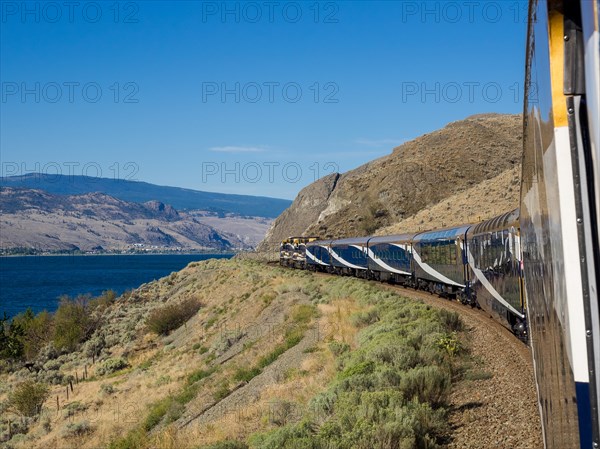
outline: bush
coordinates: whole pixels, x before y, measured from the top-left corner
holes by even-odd
[[[32,310],[28,308],[26,311],[14,317],[11,326],[17,326],[22,330],[21,341],[23,352],[23,356],[28,360],[32,360],[39,354],[42,349],[52,338],[52,328],[53,324],[51,314],[46,311],[34,315]]]
[[[64,408],[65,416],[68,417],[72,416],[78,413],[84,412],[88,409],[88,405],[82,403],[78,401],[76,401],[66,405]]]
[[[216,369],[212,368],[207,370],[203,370],[201,369],[193,372],[188,375],[187,380],[188,385],[190,385],[209,376],[214,373]]]
[[[31,417],[38,415],[40,413],[43,404],[49,396],[49,389],[46,385],[30,381],[26,381],[16,386],[14,391],[8,397],[8,406],[13,409],[22,416]]]
[[[158,401],[150,406],[148,414],[143,424],[144,431],[149,431],[153,429],[157,425],[158,425],[167,412],[171,406],[173,401],[171,397],[166,398]]]
[[[109,358],[97,369],[96,374],[101,376],[114,373],[125,368],[129,367],[129,364],[122,358]]]
[[[379,320],[378,312],[377,309],[372,309],[365,312],[361,312],[354,314],[351,318],[352,324],[357,327],[362,327],[367,326],[376,322]]]
[[[65,296],[62,297],[58,308],[54,316],[54,323],[53,342],[55,347],[60,350],[64,350],[71,352],[75,350],[80,343],[92,333],[94,326],[87,305],[88,298],[84,296],[80,296],[73,300]]]
[[[234,380],[239,381],[243,381],[248,382],[255,377],[261,373],[261,369],[257,367],[252,368],[240,368],[235,372],[233,376]]]
[[[159,335],[165,335],[181,326],[196,314],[202,305],[195,299],[188,299],[176,304],[171,304],[155,309],[146,320],[146,324],[151,331]]]
[[[333,355],[335,356],[339,356],[344,353],[350,350],[350,346],[346,343],[340,342],[334,340],[329,343],[329,348]]]
[[[404,374],[401,379],[401,389],[407,399],[415,399],[422,403],[428,403],[435,407],[438,407],[444,404],[450,391],[451,379],[449,372],[445,372],[436,366],[429,366],[425,367],[419,367],[409,371]]]
[[[463,349],[462,345],[458,337],[456,332],[452,331],[450,334],[446,334],[440,337],[437,342],[439,347],[447,352],[452,357],[460,353]]]
[[[62,434],[65,438],[69,438],[82,436],[87,434],[93,432],[93,428],[88,421],[84,420],[79,422],[68,423],[64,426]]]
[[[100,389],[104,394],[110,395],[116,392],[116,391],[115,387],[111,384],[101,384]]]

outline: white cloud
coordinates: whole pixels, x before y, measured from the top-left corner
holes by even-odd
[[[404,143],[409,139],[356,139],[355,143],[371,147],[395,147]]]
[[[230,153],[253,153],[264,152],[268,150],[264,147],[258,146],[221,146],[217,147],[212,147],[208,149],[213,152]]]

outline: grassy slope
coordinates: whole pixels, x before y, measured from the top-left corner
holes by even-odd
[[[461,328],[455,317],[381,290],[375,285],[354,279],[319,276],[237,260],[198,262],[162,280],[145,285],[106,311],[106,324],[81,351],[46,362],[46,369],[35,375],[24,369],[1,379],[0,400],[4,400],[15,384],[27,377],[46,382],[67,375],[83,376],[85,364],[90,378],[75,385],[67,403],[65,386],[55,385],[39,420],[31,423],[29,433],[15,436],[9,444],[16,448],[68,447],[159,448],[194,448],[225,440],[245,441],[253,447],[320,447],[334,440],[339,447],[386,447],[398,443],[402,447],[435,447],[449,435],[444,423],[446,399],[451,381],[461,369],[462,357],[451,357],[456,339],[452,331]],[[194,297],[204,305],[191,320],[164,338],[146,332],[145,317],[156,307]],[[130,366],[112,374],[98,374],[107,359],[124,358]],[[102,340],[105,347],[93,366],[85,351]],[[55,410],[58,395],[61,409]]]

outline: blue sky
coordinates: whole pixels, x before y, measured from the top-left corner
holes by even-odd
[[[522,108],[526,21],[525,1],[390,2],[260,2],[141,1],[137,2],[20,2],[2,0],[0,30],[0,159],[3,176],[34,171],[125,178],[202,190],[293,198],[302,187],[331,171],[345,171],[388,153],[396,145],[470,115],[485,112],[520,113]]]

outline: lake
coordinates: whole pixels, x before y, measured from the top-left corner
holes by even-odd
[[[110,289],[120,294],[127,290],[165,276],[184,267],[191,262],[205,260],[211,258],[230,258],[232,255],[188,254],[168,254],[164,255],[146,255],[30,256],[0,257],[0,318],[5,311],[10,317],[31,307],[35,313],[43,310],[54,311],[58,304],[58,298],[62,295],[74,296],[81,294],[99,295],[103,291]]]

